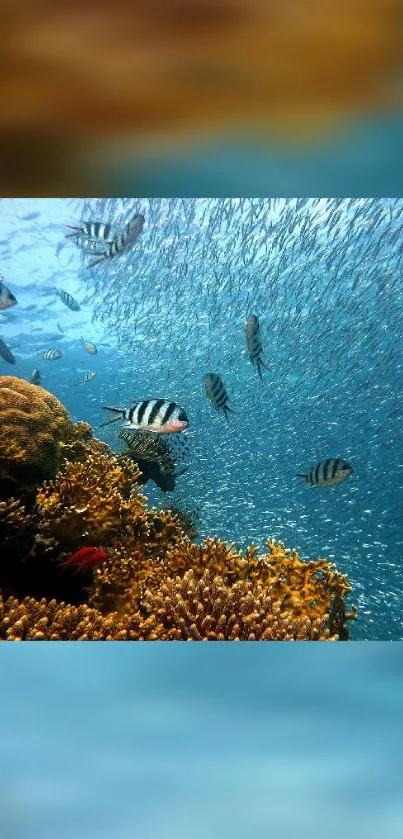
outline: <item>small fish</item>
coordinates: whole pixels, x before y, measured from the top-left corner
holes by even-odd
[[[300,477],[304,480],[300,483],[306,482],[313,486],[330,486],[340,483],[351,475],[353,471],[351,465],[344,460],[339,458],[328,459],[318,464],[310,469],[309,473],[297,473],[297,477]]]
[[[97,354],[97,350],[96,346],[92,343],[88,341],[85,341],[82,336],[81,339],[82,345],[85,350],[92,355],[96,355]]]
[[[34,368],[34,369],[29,380],[30,383],[39,386],[41,383],[41,379],[40,372],[38,368]]]
[[[79,383],[80,384],[84,384],[90,381],[96,377],[97,373],[96,371],[89,371],[91,372],[87,372],[84,377]]]
[[[263,350],[261,340],[260,333],[259,318],[255,315],[250,315],[247,320],[246,327],[246,342],[249,355],[252,364],[256,365],[260,379],[262,379],[262,373],[261,368],[266,366],[262,359]]]
[[[57,323],[57,327],[60,332],[64,335],[65,333],[63,329],[59,323]]]
[[[153,433],[168,434],[185,430],[188,427],[189,423],[186,413],[178,404],[162,399],[155,399],[153,400],[144,400],[136,403],[129,409],[124,409],[106,406],[102,409],[118,414],[119,416],[104,423],[99,427],[103,427],[116,421],[122,416],[126,421],[126,428],[149,431]]]
[[[82,573],[90,569],[97,567],[109,558],[109,554],[94,547],[83,547],[71,555],[63,564],[63,568],[73,568],[75,573]]]
[[[109,246],[104,252],[95,256],[88,266],[89,268],[93,267],[106,259],[111,259],[124,251],[135,243],[143,228],[145,220],[144,215],[136,214],[132,220],[125,226],[124,230],[116,234]]]
[[[16,364],[15,359],[12,353],[6,344],[0,339],[0,354],[3,358],[6,361],[11,364]]]
[[[8,309],[17,304],[17,300],[10,290],[7,287],[4,283],[3,279],[0,275],[0,310],[4,310]]]
[[[62,353],[59,349],[55,348],[54,348],[47,350],[42,353],[41,356],[44,360],[56,360],[62,357]]]
[[[228,397],[223,383],[219,375],[214,373],[207,373],[204,377],[205,390],[208,397],[217,411],[223,411],[228,422],[228,412],[236,413],[228,406]]]
[[[64,304],[70,309],[74,311],[79,311],[81,307],[77,301],[72,297],[72,295],[65,291],[55,288],[56,292]]]

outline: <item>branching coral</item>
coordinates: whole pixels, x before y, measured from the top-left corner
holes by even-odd
[[[243,553],[215,538],[198,545],[189,541],[191,520],[176,508],[163,510],[147,509],[147,500],[139,491],[139,469],[132,460],[113,455],[107,446],[91,436],[91,428],[82,423],[70,428],[57,447],[61,468],[54,480],[44,483],[36,493],[36,504],[28,513],[16,498],[0,504],[0,525],[5,549],[0,562],[0,637],[36,639],[229,639],[331,639],[348,637],[347,622],[357,616],[354,609],[346,613],[345,599],[351,588],[347,579],[324,559],[303,563],[296,552],[269,541],[266,554],[252,546]],[[82,574],[72,574],[66,561],[77,550],[80,557],[89,545],[102,560],[98,568],[89,563]],[[25,540],[22,562],[18,565],[13,548],[15,540],[21,546]]]
[[[176,640],[329,640],[330,632],[326,624],[327,615],[312,620],[305,616],[297,616],[291,612],[282,610],[280,602],[264,595],[260,586],[255,592],[247,591],[240,581],[228,587],[220,577],[213,577],[210,571],[205,571],[199,579],[191,569],[181,577],[167,578],[158,591],[145,591],[144,606],[151,616],[147,625],[149,637]]]
[[[54,537],[68,550],[85,545],[93,545],[97,546],[109,544],[115,538],[124,539],[132,532],[134,518],[145,510],[145,499],[139,494],[136,484],[139,474],[138,466],[129,462],[121,465],[116,457],[105,454],[89,444],[85,460],[70,463],[54,482],[45,484],[37,493],[37,507],[39,518],[39,529],[41,534]]]
[[[21,490],[30,489],[38,485],[43,481],[54,477],[61,463],[61,443],[69,437],[72,431],[72,422],[67,412],[58,399],[42,388],[15,377],[0,377],[0,421],[2,432],[0,442],[0,490],[3,497],[7,498]]]

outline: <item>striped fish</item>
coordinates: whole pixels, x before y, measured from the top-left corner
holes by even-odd
[[[83,379],[78,383],[80,384],[84,384],[90,381],[96,377],[97,373],[96,371],[90,371],[85,374]]]
[[[65,291],[55,288],[56,292],[64,304],[70,309],[74,311],[79,311],[80,307],[79,303],[72,297],[72,295]]]
[[[53,348],[43,352],[41,356],[44,360],[56,360],[62,357],[62,353],[59,349],[55,348]]]
[[[232,408],[229,407],[228,402],[228,397],[223,383],[219,375],[214,373],[207,373],[204,377],[204,385],[207,396],[210,400],[217,411],[223,411],[227,420],[228,420],[228,412],[234,412]]]
[[[81,226],[76,226],[68,225],[66,226],[74,232],[66,234],[66,238],[75,237],[96,240],[108,244],[112,241],[116,234],[111,225],[107,223],[89,221],[87,222],[83,222]]]
[[[88,266],[90,268],[107,259],[111,259],[125,251],[128,247],[133,245],[142,231],[145,220],[144,216],[140,214],[136,214],[132,220],[126,224],[124,229],[115,235],[112,241],[104,252],[95,256]]]
[[[29,383],[40,386],[39,385],[41,384],[41,379],[40,372],[38,368],[34,368],[34,369],[29,380]]]
[[[11,351],[5,343],[0,339],[0,354],[3,358],[6,361],[11,364],[15,364],[15,358],[12,353]]]
[[[97,353],[97,349],[95,345],[92,342],[86,341],[81,336],[81,341],[83,349],[84,349],[89,353],[92,355],[96,355]]]
[[[340,483],[351,475],[353,471],[351,465],[344,460],[339,458],[332,458],[324,461],[311,468],[310,473],[298,473],[297,476],[302,478],[304,482],[308,483],[312,486],[330,486]]]
[[[266,366],[262,359],[263,350],[262,346],[260,333],[259,320],[257,316],[252,314],[248,317],[246,325],[246,342],[250,360],[253,365],[256,365],[260,379],[262,379],[262,373],[261,368]]]
[[[185,430],[189,424],[187,416],[183,408],[175,403],[162,399],[156,399],[152,400],[145,400],[135,403],[131,408],[126,409],[104,406],[103,409],[119,415],[103,424],[99,427],[103,427],[116,421],[121,417],[126,420],[126,428],[149,431],[148,432],[169,434]]]
[[[4,283],[3,279],[0,275],[0,310],[5,310],[17,304],[17,300],[10,290],[7,287]]]

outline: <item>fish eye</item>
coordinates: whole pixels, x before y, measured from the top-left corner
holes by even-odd
[[[183,410],[179,412],[178,416],[178,420],[182,422],[187,422],[188,420],[188,419],[184,411]]]

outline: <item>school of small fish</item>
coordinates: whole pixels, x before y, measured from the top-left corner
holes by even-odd
[[[368,563],[384,555],[389,537],[374,523],[388,516],[396,522],[403,507],[398,449],[403,411],[403,369],[401,357],[403,200],[397,199],[242,199],[108,199],[79,200],[76,218],[65,218],[68,231],[55,245],[55,259],[66,265],[81,250],[78,300],[68,289],[69,272],[55,271],[49,283],[66,316],[39,353],[44,360],[64,363],[71,319],[91,310],[92,322],[99,324],[113,353],[98,352],[88,322],[80,321],[80,346],[99,368],[83,373],[74,381],[84,386],[98,376],[96,383],[79,392],[94,400],[110,416],[100,427],[119,423],[132,432],[178,435],[189,429],[194,441],[210,434],[201,455],[203,482],[189,477],[189,487],[197,494],[205,486],[205,509],[226,539],[235,529],[259,543],[263,524],[250,525],[259,509],[271,535],[283,538],[287,526],[288,541],[312,556],[316,549],[300,508],[295,508],[297,478],[313,492],[317,539],[331,557],[332,549],[353,562],[349,539],[360,532],[368,534]],[[21,292],[1,263],[5,278],[0,277],[0,319],[18,315]],[[18,364],[18,350],[3,329],[0,341],[0,355],[8,364]],[[336,521],[328,506],[328,497],[347,525],[335,535]],[[208,462],[214,470],[215,504],[206,479]],[[35,367],[30,380],[39,385],[42,373]],[[352,516],[358,508],[364,523],[358,528]],[[378,594],[371,590],[373,609]]]

